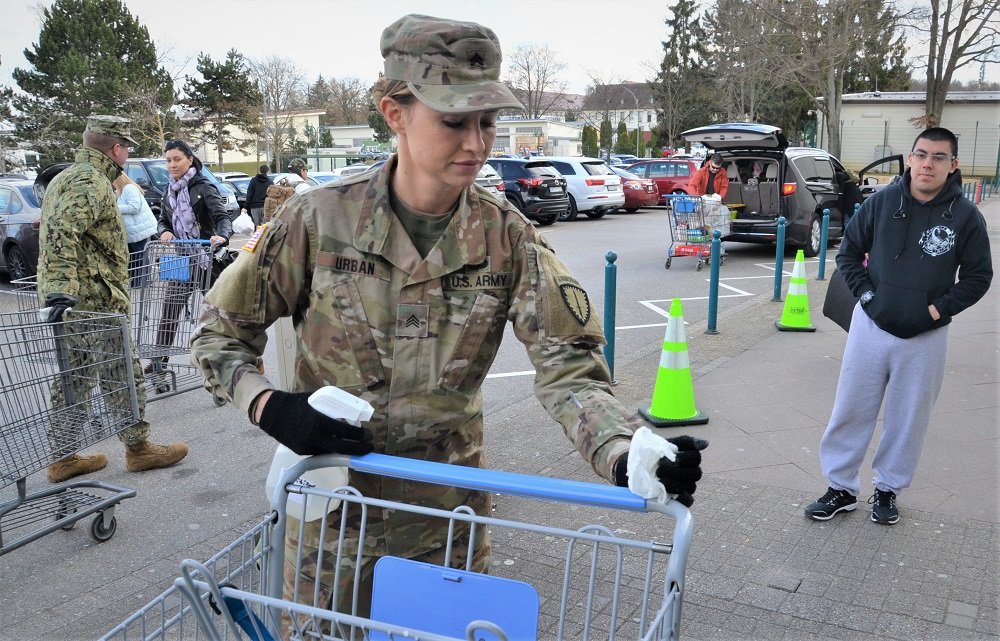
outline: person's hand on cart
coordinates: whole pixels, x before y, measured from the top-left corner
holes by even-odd
[[[62,293],[51,293],[46,295],[45,302],[45,308],[39,311],[40,314],[46,314],[45,322],[52,323],[61,322],[66,311],[73,308],[78,302],[77,298],[68,294]]]
[[[252,409],[253,421],[265,432],[300,456],[331,454],[363,455],[374,451],[373,434],[371,430],[328,417],[310,406],[308,400],[310,393],[289,393],[277,390],[272,390],[263,393],[258,397]]]
[[[673,461],[664,456],[659,459],[656,468],[656,476],[667,492],[675,496],[677,501],[690,508],[693,504],[697,481],[702,477],[701,462],[701,451],[708,447],[709,441],[686,435],[665,439],[676,447],[676,455]],[[615,485],[628,488],[627,460],[629,455],[622,455],[615,464]]]

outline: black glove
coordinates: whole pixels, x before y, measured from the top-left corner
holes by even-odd
[[[45,305],[49,310],[49,314],[46,321],[50,323],[60,322],[66,310],[75,306],[78,302],[77,297],[62,293],[51,293],[46,295],[45,301]]]
[[[693,494],[696,490],[696,483],[702,476],[700,451],[708,447],[708,441],[684,435],[665,440],[677,446],[676,461],[671,461],[664,456],[658,463],[656,474],[658,479],[669,494],[676,495],[676,500],[689,508],[694,502]],[[615,467],[615,485],[628,487],[627,466],[627,455],[623,455],[618,460]]]
[[[351,425],[345,422],[330,418],[312,408],[308,403],[309,393],[288,393],[274,390],[264,406],[260,420],[261,429],[298,455],[317,455],[334,453],[352,455],[363,455],[373,451],[373,435],[370,429]]]

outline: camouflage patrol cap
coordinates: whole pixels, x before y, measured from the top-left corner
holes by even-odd
[[[138,146],[138,143],[131,137],[130,126],[130,120],[125,118],[109,115],[92,115],[87,118],[86,131],[92,132],[126,140],[131,145]]]
[[[387,79],[405,81],[408,87],[421,102],[440,113],[459,113],[506,108],[524,109],[506,85],[499,80],[502,55],[498,39],[493,31],[479,24],[412,14],[399,19],[383,31],[381,45]]]
[[[290,161],[288,167],[289,171],[297,172],[308,167],[306,164],[301,158],[297,158]]]

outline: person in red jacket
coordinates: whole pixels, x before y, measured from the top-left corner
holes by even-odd
[[[723,157],[717,153],[711,156],[708,163],[697,170],[689,183],[689,187],[695,196],[717,194],[723,199],[728,191],[728,177],[726,172],[722,170]]]

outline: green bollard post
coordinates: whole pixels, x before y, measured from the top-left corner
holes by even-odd
[[[776,242],[775,275],[774,280],[774,288],[772,302],[779,302],[783,299],[781,298],[782,282],[783,258],[785,239],[785,230],[786,220],[782,215],[777,219]]]
[[[604,354],[609,367],[612,384],[616,384],[614,373],[615,331],[616,287],[616,275],[617,267],[615,263],[617,256],[613,251],[607,251],[606,256],[604,306],[604,331],[606,339],[606,345],[604,349]]]
[[[830,212],[828,208],[824,208],[822,216],[820,249],[819,254],[819,263],[817,279],[819,281],[825,280],[825,267],[828,239],[828,233]]]

